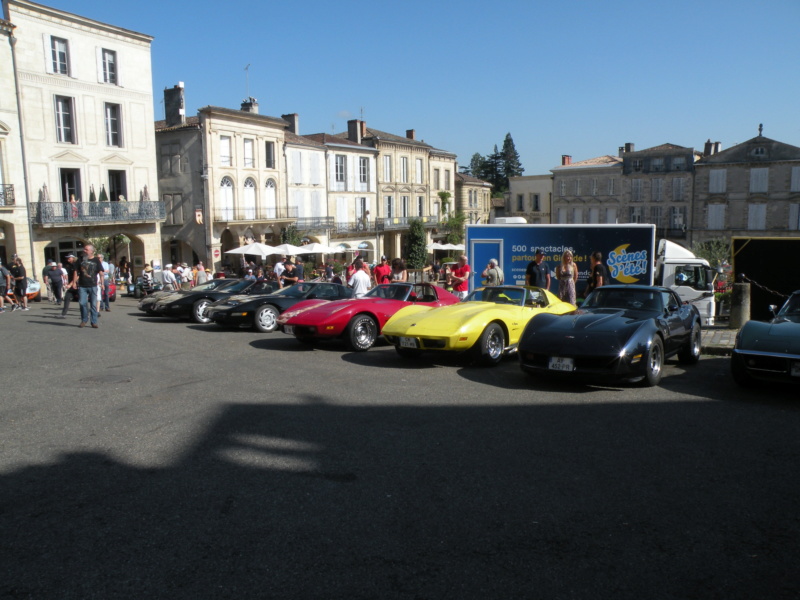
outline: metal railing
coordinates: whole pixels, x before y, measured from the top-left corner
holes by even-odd
[[[364,234],[375,233],[376,231],[377,224],[375,220],[360,220],[353,222],[335,222],[332,228],[332,232],[334,235],[353,234],[353,233]]]
[[[408,229],[412,220],[421,220],[425,228],[430,228],[435,227],[439,224],[439,220],[437,216],[429,215],[427,216],[399,217],[385,218],[380,218],[376,219],[376,228],[378,231],[387,230]]]
[[[29,212],[33,223],[42,225],[51,224],[79,224],[83,223],[128,222],[160,221],[165,219],[166,214],[163,201],[146,201],[140,202],[126,201],[124,202],[79,202],[75,203],[53,202],[43,202],[29,203]]]
[[[258,206],[246,208],[216,208],[213,213],[213,217],[216,222],[229,222],[270,221],[291,220],[296,219],[298,214],[297,207],[285,207],[287,206],[269,207]]]
[[[296,229],[305,231],[312,230],[323,230],[331,229],[334,225],[334,217],[301,217],[296,219],[295,225]]]
[[[14,185],[12,184],[5,184],[0,186],[0,206],[14,206],[15,202]]]

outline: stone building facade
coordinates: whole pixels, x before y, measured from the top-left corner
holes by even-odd
[[[491,195],[492,187],[491,183],[485,181],[467,174],[456,172],[455,177],[455,192],[453,204],[454,211],[464,213],[466,218],[465,223],[470,224],[488,223],[491,212]]]
[[[509,177],[509,190],[506,197],[504,216],[523,217],[530,224],[546,224],[551,223],[551,210],[553,190],[553,174],[544,175]]]
[[[614,156],[607,155],[576,162],[572,162],[572,156],[562,155],[562,165],[551,170],[553,174],[553,190],[551,216],[551,223],[566,224],[602,223],[609,224],[628,221],[624,219],[625,198],[622,187],[622,158]]]

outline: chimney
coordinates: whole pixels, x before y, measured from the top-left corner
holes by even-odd
[[[251,97],[247,97],[241,104],[241,111],[257,114],[259,113],[259,107],[257,99]]]
[[[624,148],[624,152],[626,153],[630,153],[635,151],[635,147],[634,143],[626,143]]]
[[[185,116],[184,101],[184,83],[180,82],[172,88],[165,88],[164,93],[165,118],[167,127],[185,124],[186,120]]]
[[[360,123],[361,127],[361,137],[362,139],[366,137],[367,133],[366,122],[362,120]]]
[[[282,115],[282,118],[288,122],[289,122],[288,130],[296,135],[299,135],[299,116],[296,112],[295,113]]]
[[[713,145],[709,138],[705,144],[704,143],[704,148],[703,155],[705,156],[709,156],[713,154]]]
[[[413,129],[408,129],[410,130],[406,130],[406,138],[412,140],[416,140],[415,134],[415,130]]]
[[[362,138],[362,132],[361,123],[358,119],[354,119],[347,122],[348,128],[348,134],[347,138],[348,140],[356,143],[361,144]]]
[[[624,152],[624,148],[625,147],[622,146],[618,147],[618,155],[620,158],[623,157]]]
[[[721,142],[717,141],[713,143],[713,153],[715,154],[720,152],[721,150]]]
[[[561,164],[562,166],[566,166],[571,165],[572,161],[572,156],[570,155],[562,155],[561,158]]]

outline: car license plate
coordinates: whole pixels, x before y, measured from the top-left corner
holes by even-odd
[[[800,377],[800,361],[796,361],[791,363],[790,372],[791,376],[796,377]]]
[[[286,325],[283,329],[285,334],[292,335],[294,335],[294,328],[295,327]]]
[[[550,357],[548,369],[552,370],[561,371],[574,371],[574,362],[572,358],[558,357]]]
[[[407,348],[417,348],[417,339],[410,337],[400,337],[400,346]]]

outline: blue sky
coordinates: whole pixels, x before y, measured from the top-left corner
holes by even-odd
[[[46,0],[44,4],[154,36],[152,51],[156,117],[162,118],[162,89],[185,81],[188,115],[207,104],[236,108],[247,94],[245,67],[249,64],[249,93],[259,100],[261,114],[299,113],[301,134],[346,130],[346,120],[362,115],[370,127],[402,135],[411,128],[430,145],[457,153],[463,166],[475,152],[486,155],[511,132],[527,175],[546,173],[569,153],[575,161],[616,152],[619,146],[632,141],[640,149],[668,142],[700,149],[708,137],[727,148],[757,135],[758,123],[764,123],[764,135],[800,147],[800,35],[800,0],[728,0],[652,2],[632,1],[419,1],[391,2],[297,0],[284,3],[242,0],[178,2],[168,1]]]

